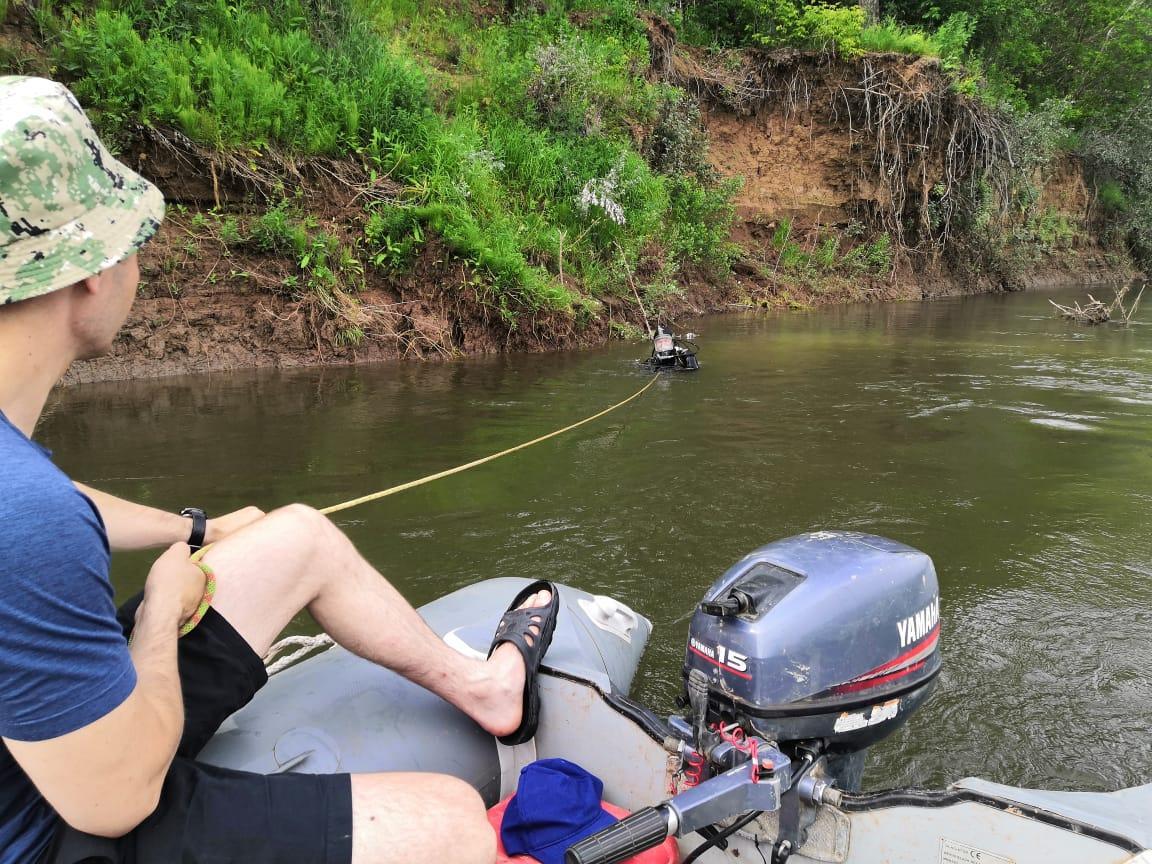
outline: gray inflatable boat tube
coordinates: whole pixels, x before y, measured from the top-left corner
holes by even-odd
[[[495,740],[455,707],[396,674],[336,646],[274,676],[249,705],[230,717],[198,758],[212,764],[267,774],[291,771],[310,773],[413,771],[448,773],[472,784],[491,805],[501,792],[501,758]],[[560,585],[561,607],[553,640],[542,668],[591,685],[603,694],[627,695],[651,630],[651,622],[615,600]],[[460,652],[485,657],[498,620],[514,596],[530,579],[502,578],[476,583],[420,608],[420,615],[439,636]]]

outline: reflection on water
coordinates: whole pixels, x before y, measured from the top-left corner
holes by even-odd
[[[697,375],[669,376],[637,402],[587,428],[483,467],[337,517],[368,558],[418,604],[482,577],[509,575],[552,578],[623,599],[651,617],[657,627],[634,694],[664,711],[672,708],[691,608],[710,582],[743,554],[772,539],[815,528],[849,528],[891,536],[932,554],[942,581],[945,670],[931,703],[874,755],[868,783],[939,785],[970,774],[1019,785],[1102,790],[1152,781],[1152,746],[1148,743],[1152,656],[1152,326],[1086,329],[1051,317],[1045,294],[849,307],[802,314],[718,317],[697,322],[705,368]],[[298,499],[322,506],[468,461],[593,413],[644,383],[631,361],[644,347],[617,346],[577,355],[481,359],[440,366],[393,366],[217,376],[76,387],[58,394],[40,434],[76,478],[170,509],[197,503],[218,513],[251,502],[267,508]],[[149,557],[119,556],[115,581],[123,594],[141,585]]]

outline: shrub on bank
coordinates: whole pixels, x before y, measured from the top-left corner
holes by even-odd
[[[402,268],[433,233],[481,274],[485,298],[508,319],[539,309],[585,311],[598,293],[626,290],[619,258],[634,266],[643,250],[658,249],[674,272],[684,261],[727,267],[731,188],[704,171],[706,142],[698,114],[687,110],[682,94],[646,81],[647,43],[633,3],[620,0],[577,27],[564,10],[516,16],[478,28],[468,14],[401,0],[181,0],[99,0],[90,6],[41,9],[41,23],[56,35],[56,60],[105,133],[124,140],[135,122],[174,127],[201,144],[235,152],[276,150],[289,157],[342,156],[360,159],[376,174],[403,184],[400,200],[365,212],[363,248],[369,267]],[[254,240],[301,257],[300,242],[275,208],[256,224]],[[641,130],[659,127],[655,145],[649,147]]]
[[[938,57],[947,65],[958,66],[975,28],[976,20],[963,11],[950,14],[936,29],[906,26],[893,18],[867,23],[864,10],[859,4],[841,5],[823,0],[717,0],[710,3],[682,7],[678,21],[696,39],[711,40],[720,45],[757,45],[765,47],[798,47],[827,52],[850,58],[866,52],[892,53]]]
[[[331,52],[306,29],[310,5],[293,0],[281,0],[275,13],[254,3],[198,0],[156,6],[141,0],[106,0],[90,15],[54,20],[58,31],[57,63],[73,79],[78,97],[91,106],[104,129],[117,133],[126,121],[173,124],[195,140],[217,147],[280,147],[296,153],[336,155],[359,143],[369,129],[407,129],[431,108],[424,74],[375,38]]]

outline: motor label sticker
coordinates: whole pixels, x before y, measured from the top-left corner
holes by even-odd
[[[689,643],[689,650],[698,656],[721,668],[730,671],[739,676],[747,679],[752,677],[748,673],[748,656],[743,653],[730,650],[725,645],[717,644],[714,648],[692,637]]]
[[[940,864],[1015,864],[1014,859],[984,850],[947,838],[942,838],[940,849]]]
[[[854,731],[878,724],[895,718],[899,712],[900,699],[893,699],[884,703],[873,705],[868,709],[857,712],[844,712],[835,720],[834,731],[838,733]]]

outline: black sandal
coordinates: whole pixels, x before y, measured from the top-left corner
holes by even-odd
[[[497,739],[508,747],[524,743],[535,736],[539,719],[539,696],[536,684],[536,675],[542,660],[550,645],[558,616],[559,606],[558,590],[553,583],[541,580],[529,585],[518,594],[500,619],[488,654],[489,658],[499,645],[507,642],[515,645],[523,657],[525,665],[525,681],[523,693],[523,710],[521,724],[514,732]],[[551,593],[551,600],[544,606],[521,609],[517,608],[533,595],[545,589]]]

